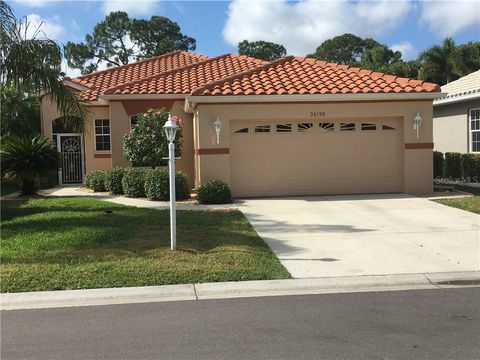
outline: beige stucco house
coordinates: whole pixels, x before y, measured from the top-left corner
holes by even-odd
[[[91,116],[88,132],[84,134],[71,134],[55,125],[59,114],[47,96],[42,99],[42,126],[44,135],[55,138],[63,160],[60,183],[82,182],[84,172],[116,166],[131,166],[122,153],[122,140],[135,120],[135,115],[150,108],[164,107],[184,120],[183,154],[176,166],[187,174],[193,187],[217,178],[230,184],[234,197],[324,194],[346,194],[404,192],[414,194],[426,193],[432,191],[432,100],[439,97],[439,85],[306,58],[290,56],[271,62],[230,54],[211,58],[186,52],[175,52],[169,54],[71,79],[65,79],[66,83],[81,92],[81,97],[90,102]],[[213,124],[217,117],[222,123],[218,143]],[[421,116],[422,122],[418,132],[413,127],[416,114]]]
[[[480,70],[479,70],[441,87],[442,93],[446,93],[446,97],[441,99],[437,99],[433,101],[434,108],[433,133],[435,146],[435,150],[443,152],[480,153]]]

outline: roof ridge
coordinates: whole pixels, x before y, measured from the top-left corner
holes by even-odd
[[[102,93],[107,94],[111,94],[110,91],[118,89],[128,85],[132,85],[138,83],[151,80],[156,78],[180,71],[188,69],[192,67],[204,64],[208,62],[217,60],[232,55],[228,53],[222,55],[211,58],[208,58],[204,60],[194,63],[166,71],[153,75],[143,78],[123,83],[108,88]]]
[[[195,89],[191,92],[191,95],[198,95],[198,93],[207,89],[212,86],[227,82],[246,75],[250,75],[254,73],[282,63],[284,63],[292,60],[296,57],[292,56],[286,56],[258,66],[258,67],[234,74],[209,83],[199,87]],[[260,59],[255,59],[258,60]]]
[[[194,53],[182,50],[178,50],[167,53],[141,60],[126,64],[122,65],[116,66],[102,70],[90,73],[91,74],[82,75],[74,78],[70,78],[71,81],[78,79],[84,79],[89,77],[107,72],[125,68],[140,64],[154,60],[157,60],[164,57],[170,56],[174,54],[184,53],[196,57],[204,57],[209,58],[207,56]],[[205,60],[200,60],[203,61]]]

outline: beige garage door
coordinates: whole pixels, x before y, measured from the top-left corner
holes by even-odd
[[[400,177],[402,158],[400,120],[391,120],[295,121],[232,121],[231,128],[232,191],[235,197],[262,196],[380,193],[396,192],[400,191]]]

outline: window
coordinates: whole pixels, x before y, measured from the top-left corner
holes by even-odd
[[[133,128],[137,123],[138,117],[137,115],[134,115],[130,116],[130,129],[134,129]]]
[[[384,130],[397,130],[393,127],[388,125],[383,125],[382,128]]]
[[[471,109],[469,118],[470,117],[469,121],[470,125],[470,151],[473,152],[480,152],[480,108],[476,108],[478,109]]]
[[[233,133],[248,133],[249,131],[249,129],[247,128],[241,128],[237,130]]]
[[[334,131],[334,123],[328,122],[321,122],[323,123],[319,123],[319,128],[320,126],[321,131]]]
[[[110,143],[110,123],[109,119],[95,119],[95,151],[110,151],[111,148]]]
[[[299,123],[297,127],[298,132],[305,132],[313,128],[313,123]]]
[[[376,130],[376,124],[368,123],[362,123],[361,126],[361,130],[364,131],[372,131]]]
[[[292,130],[292,124],[277,124],[276,127],[276,131],[279,132],[291,132]]]
[[[340,123],[340,131],[355,131],[355,123]]]
[[[260,125],[255,127],[255,132],[258,133],[269,133],[270,131],[270,125]]]

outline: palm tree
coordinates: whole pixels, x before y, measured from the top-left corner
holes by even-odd
[[[41,29],[41,25],[33,31],[33,36],[27,36],[27,31],[31,25],[26,21],[18,21],[13,14],[12,10],[6,2],[2,0],[0,4],[0,80],[2,84],[21,93],[38,94],[50,94],[61,112],[64,126],[79,132],[84,131],[88,111],[83,102],[79,100],[77,92],[73,89],[67,86],[61,81],[62,75],[61,69],[62,51],[60,47],[56,42],[45,37]]]
[[[28,137],[20,137],[12,135],[2,141],[2,146],[0,154],[0,160],[2,176],[22,181],[22,193],[25,195],[31,195],[35,194],[38,178],[43,175],[48,175],[49,172],[57,170],[59,166],[59,155],[52,141],[41,136],[37,136],[32,139]]]
[[[425,80],[434,82],[443,85],[459,78],[479,69],[480,67],[480,43],[473,42],[457,46],[452,38],[446,38],[441,45],[435,45],[421,53],[419,57],[421,64],[419,72],[419,78]]]

